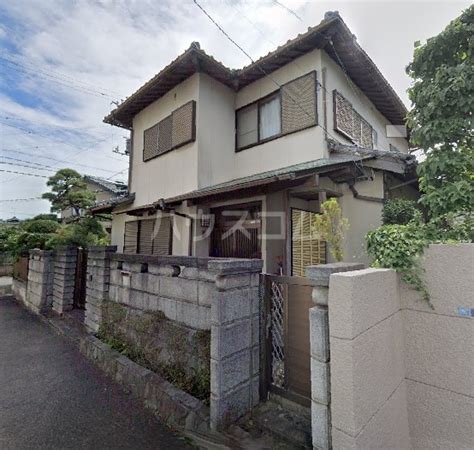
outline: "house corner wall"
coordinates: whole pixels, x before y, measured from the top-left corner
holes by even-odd
[[[406,379],[408,399],[408,414],[412,447],[417,449],[434,448],[443,448],[470,449],[474,448],[474,350],[474,304],[473,300],[474,284],[473,272],[474,266],[474,244],[435,244],[426,249],[423,262],[424,276],[433,309],[414,291],[402,283],[401,291],[404,325],[406,369]]]
[[[378,448],[410,449],[405,372],[403,326],[403,321],[399,295],[398,278],[395,271],[386,269],[365,269],[357,271],[331,275],[329,286],[329,325],[331,361],[331,391],[332,441],[334,449],[349,448],[361,449]]]
[[[474,413],[474,354],[471,350],[474,335],[473,290],[474,244],[435,244],[426,249],[422,263],[424,278],[433,308],[418,293],[401,282],[395,271],[386,269],[370,269],[331,275],[329,287],[329,335],[331,360],[331,389],[332,443],[334,449],[349,448],[361,449],[376,448],[418,449],[435,448],[471,449],[474,445],[474,429],[471,424]]]

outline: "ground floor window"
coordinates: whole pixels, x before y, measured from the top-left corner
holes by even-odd
[[[291,210],[291,249],[292,271],[292,276],[305,276],[305,268],[310,265],[322,264],[326,263],[326,243],[318,239],[314,225],[314,221],[317,213],[293,208]]]
[[[165,255],[172,255],[172,222],[171,217],[161,217],[161,218],[131,221],[125,222],[124,241],[124,245],[123,252],[129,254]]]
[[[211,241],[210,256],[215,257],[262,258],[261,249],[261,202],[238,205],[234,205],[212,209],[210,213],[214,215],[214,227],[211,236]]]

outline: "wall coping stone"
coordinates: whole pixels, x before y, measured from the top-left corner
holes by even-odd
[[[111,245],[107,246],[91,246],[87,249],[89,253],[93,253],[110,252],[116,252],[117,248],[118,247],[114,245]]]
[[[307,277],[315,281],[318,285],[325,286],[329,286],[329,279],[332,274],[336,273],[352,271],[364,269],[366,265],[359,263],[338,262],[334,263],[325,264],[310,266],[306,267],[306,277]]]
[[[36,249],[30,249],[29,252],[30,255],[50,256],[53,256],[55,251]]]
[[[145,255],[141,254],[130,254],[116,253],[111,255],[111,259],[115,261],[119,261],[131,263],[144,263],[157,265],[180,266],[203,268],[206,269],[209,261],[213,258],[203,257],[181,256],[175,256],[171,255],[167,256]]]
[[[220,274],[227,274],[247,272],[261,272],[263,265],[263,260],[259,259],[249,259],[229,258],[224,259],[218,259],[210,260],[207,267],[211,271],[216,272]]]

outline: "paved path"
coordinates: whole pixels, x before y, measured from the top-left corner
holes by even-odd
[[[105,376],[82,356],[69,341],[58,335],[45,323],[22,308],[10,297],[0,297],[0,450],[47,449],[179,449],[190,448],[183,439],[174,434]]]

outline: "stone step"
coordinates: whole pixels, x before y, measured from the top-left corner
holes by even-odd
[[[311,422],[311,416],[310,409],[292,403],[287,400],[281,401],[272,397],[271,399],[259,405],[252,413],[252,420],[256,427],[269,434],[279,441],[285,442],[291,445],[291,448],[312,449]]]

